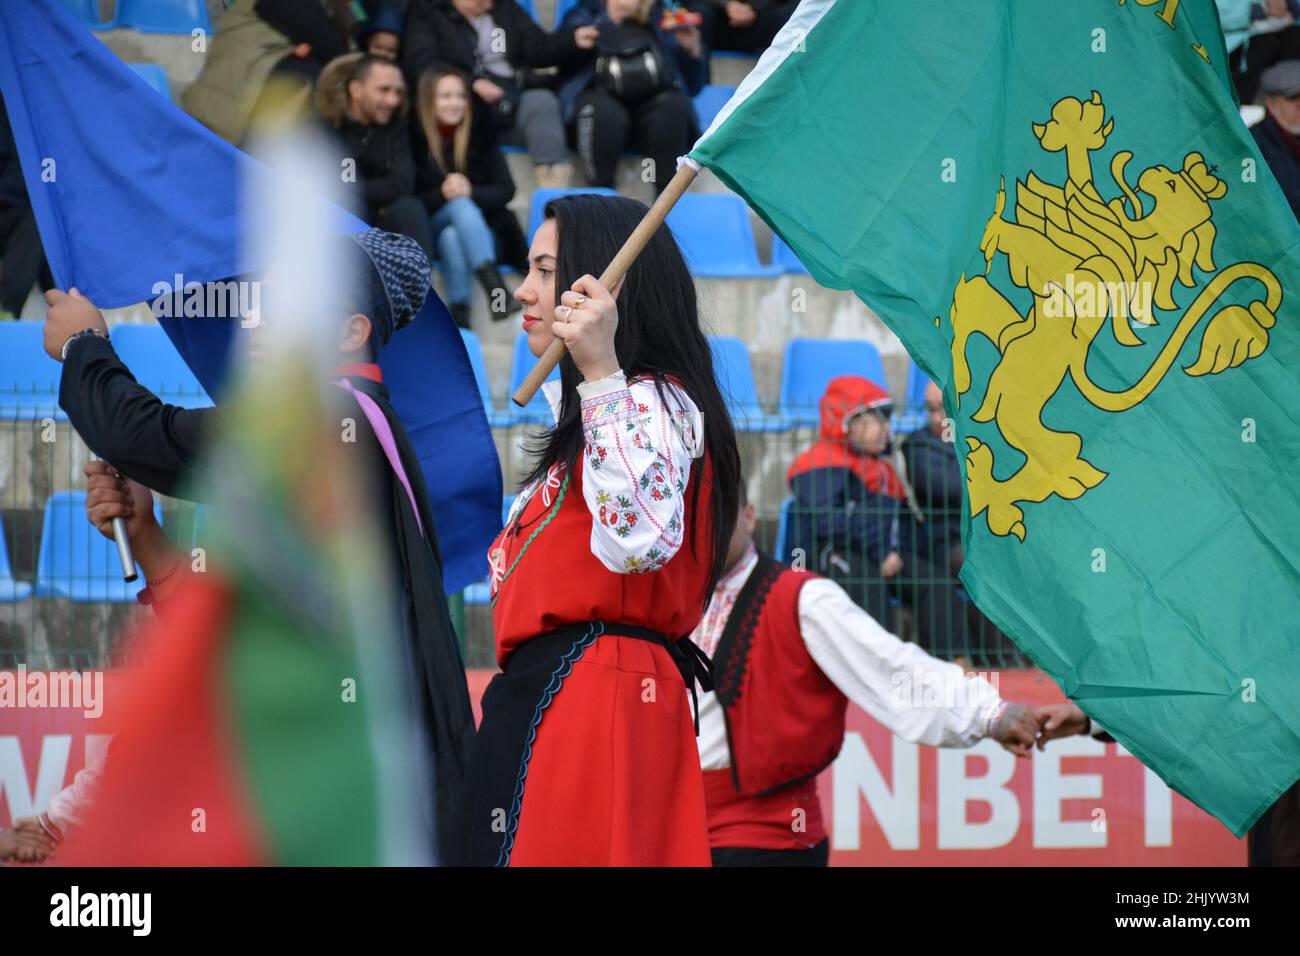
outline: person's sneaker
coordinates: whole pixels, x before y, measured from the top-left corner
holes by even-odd
[[[489,312],[494,321],[503,320],[522,311],[522,304],[515,300],[496,266],[490,263],[486,263],[474,271],[487,296]],[[506,309],[502,312],[497,306],[503,301]]]
[[[448,306],[452,319],[458,327],[464,329],[470,329],[470,305],[467,303],[452,303]]]

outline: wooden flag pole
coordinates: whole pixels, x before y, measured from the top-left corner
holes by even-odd
[[[697,168],[689,162],[684,162],[599,278],[605,288],[610,289],[622,278],[653,235],[677,200],[689,186],[697,174]],[[524,408],[565,355],[566,347],[563,341],[555,339],[512,396],[513,403]]]

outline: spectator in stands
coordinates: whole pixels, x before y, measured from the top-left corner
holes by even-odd
[[[669,30],[662,26],[667,9],[662,0],[582,0],[566,14],[561,31],[593,26],[600,32],[596,44],[578,68],[566,72],[561,81],[560,96],[565,122],[571,128],[586,176],[594,186],[614,187],[618,158],[625,149],[634,148],[650,158],[656,191],[661,192],[676,171],[676,159],[687,152],[699,133],[691,97],[699,93],[708,79],[708,61],[699,29],[686,23]]]
[[[379,8],[375,15],[357,27],[355,31],[356,42],[361,51],[396,63],[400,57],[402,34],[402,17],[390,7],[385,6]]]
[[[1229,68],[1241,103],[1255,102],[1263,72],[1279,61],[1300,58],[1300,0],[1264,0],[1258,3],[1247,0],[1216,0],[1229,58]]]
[[[415,88],[423,72],[459,71],[471,85],[476,110],[493,117],[505,144],[526,147],[536,168],[537,186],[561,188],[570,185],[572,170],[557,98],[540,69],[567,65],[596,43],[597,31],[589,27],[547,33],[513,0],[414,0],[408,13],[403,64],[410,84]]]
[[[964,639],[963,612],[948,574],[939,573],[917,555],[910,538],[912,523],[900,519],[908,506],[906,486],[887,459],[890,440],[891,399],[879,385],[857,375],[833,378],[820,402],[821,439],[796,459],[787,474],[795,500],[791,526],[791,547],[801,549],[808,568],[839,582],[855,601],[888,630],[896,630],[890,608],[891,589],[913,608],[920,645],[932,653],[951,656],[953,636]]]
[[[352,24],[345,12],[333,15],[317,0],[238,0],[221,18],[205,56],[203,70],[182,95],[181,102],[185,110],[224,139],[238,146],[243,140],[255,111],[298,99],[309,105],[311,87],[324,65],[348,50],[348,32]],[[274,75],[284,82],[269,83]]]
[[[1296,217],[1300,221],[1300,60],[1290,59],[1275,64],[1265,71],[1261,79],[1260,91],[1264,99],[1266,117],[1250,130],[1264,158],[1282,189]]]
[[[497,145],[495,127],[488,119],[475,117],[465,79],[457,72],[425,73],[420,79],[417,95],[417,111],[424,155],[418,158],[426,173],[422,196],[431,215],[430,232],[446,287],[448,305],[455,322],[463,328],[469,328],[470,277],[475,275],[486,292],[491,316],[499,321],[523,308],[509,293],[497,268],[495,233],[504,255],[519,272],[527,272],[527,246],[516,216],[507,206],[516,189],[505,159]]]
[[[945,415],[942,392],[934,382],[928,382],[925,391],[927,426],[908,435],[901,443],[902,479],[912,490],[916,510],[909,509],[901,516],[904,524],[899,537],[907,544],[903,551],[904,566],[910,566],[909,581],[923,577],[949,579],[954,590],[965,558],[960,534],[963,505],[963,482],[951,433],[944,434],[950,424]],[[956,608],[957,616],[951,620],[934,620],[930,639],[940,648],[970,648],[967,660],[980,666],[1005,666],[1021,659],[1018,649],[970,602],[963,607],[950,602],[941,588],[936,608],[927,609],[923,600],[918,615]]]
[[[903,563],[898,550],[898,515],[905,489],[891,465],[882,457],[888,447],[891,399],[881,387],[858,375],[833,378],[820,401],[820,439],[796,458],[787,475],[795,501],[791,525],[790,547],[802,550],[808,568],[839,581],[856,601],[888,630],[893,630],[885,581],[898,575]]]
[[[34,284],[39,281],[43,291],[52,287],[53,283],[45,258],[35,218],[32,210],[12,132],[2,100],[0,100],[0,320],[19,318],[24,304]]]
[[[701,28],[705,44],[710,50],[721,50],[748,53],[760,53],[767,48],[798,5],[798,0],[689,0],[687,7],[701,14],[703,19]]]
[[[433,256],[428,214],[417,192],[417,169],[413,151],[412,130],[406,114],[405,87],[402,72],[394,62],[363,53],[350,62],[345,74],[332,63],[323,74],[316,97],[324,119],[334,128],[344,163],[351,159],[354,166],[345,166],[344,186],[354,191],[351,204],[354,212],[373,227],[409,236],[417,241],[428,256]],[[342,94],[337,84],[342,73]]]

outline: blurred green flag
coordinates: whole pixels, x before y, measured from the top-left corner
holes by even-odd
[[[689,156],[734,188],[786,240],[822,285],[853,290],[893,327],[917,363],[943,386],[967,483],[964,584],[978,603],[1072,698],[1163,779],[1241,835],[1300,773],[1300,508],[1294,476],[1300,433],[1294,414],[1299,364],[1300,228],[1237,113],[1213,0],[1021,0],[950,5],[942,11],[880,0],[806,0]]]

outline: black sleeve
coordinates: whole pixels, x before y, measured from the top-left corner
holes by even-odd
[[[436,72],[451,71],[467,75],[466,70],[445,60],[438,30],[429,4],[414,0],[407,16],[406,31],[402,39],[401,65],[405,73],[409,91],[417,91],[419,79],[427,69]]]
[[[479,208],[488,211],[504,208],[514,196],[516,188],[505,157],[496,142],[495,134],[485,130],[485,141],[478,152],[476,168],[471,171],[471,197]]]
[[[175,497],[184,488],[189,472],[197,460],[202,440],[215,425],[217,409],[186,409],[162,403],[153,393],[139,385],[108,342],[97,336],[82,336],[69,349],[60,380],[60,405],[87,446],[96,454],[130,478],[160,493]]]
[[[580,52],[574,39],[572,29],[549,32],[543,29],[517,4],[512,4],[509,11],[511,32],[518,38],[522,62],[515,65],[540,68],[562,65]]]
[[[415,194],[421,199],[429,213],[433,214],[446,203],[441,187],[446,175],[433,158],[420,124],[413,120],[411,124],[411,149],[416,172]]]
[[[307,43],[312,47],[311,59],[323,64],[348,51],[348,44],[344,33],[319,3],[300,0],[257,0],[253,10],[260,18],[283,34],[294,44]]]
[[[387,167],[381,175],[366,177],[364,193],[367,204],[373,208],[381,208],[389,205],[404,196],[415,194],[417,177],[408,125],[400,120],[380,132],[384,139],[382,146],[388,157]]]

